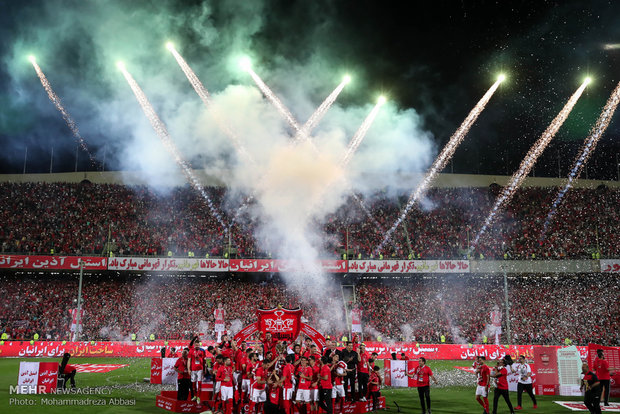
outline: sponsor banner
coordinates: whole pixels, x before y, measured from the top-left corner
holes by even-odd
[[[23,360],[20,364],[20,368],[18,376],[18,384],[17,393],[22,394],[44,394],[49,393],[56,389],[57,385],[59,365],[58,362],[24,362]]]
[[[603,259],[605,260],[600,260],[601,272],[614,273],[620,273],[620,259]]]
[[[597,357],[597,350],[601,348],[604,352],[604,358],[608,364],[610,373],[614,372],[614,375],[610,375],[610,397],[620,397],[620,347],[613,347],[594,344],[588,344],[588,356],[587,361],[591,369],[594,371],[595,365],[595,361]]]
[[[103,257],[69,256],[39,256],[17,255],[0,255],[0,268],[24,269],[59,270],[78,270],[80,267],[80,260],[84,261],[84,270],[105,270],[107,267],[107,259]]]
[[[244,259],[243,259],[230,259],[230,271],[237,272],[287,272],[304,271],[304,263],[291,260]],[[347,273],[347,261],[343,260],[323,260],[314,264],[325,273]]]
[[[122,270],[176,272],[178,271],[187,272],[224,272],[229,271],[229,259],[206,259],[184,258],[155,258],[133,257],[119,257],[110,259],[108,265],[108,270]]]
[[[583,402],[575,401],[553,401],[557,404],[572,411],[579,411],[590,412]],[[602,412],[620,412],[620,403],[609,402],[611,404],[608,406],[601,405],[600,408]]]
[[[468,260],[350,260],[348,264],[348,272],[351,273],[470,273],[470,266]]]

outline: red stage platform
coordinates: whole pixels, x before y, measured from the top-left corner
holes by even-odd
[[[203,399],[199,407],[196,402],[188,400],[186,401],[180,401],[176,399],[177,394],[176,391],[162,391],[161,394],[156,397],[156,406],[169,411],[179,413],[198,413],[209,410],[211,401]],[[348,414],[363,414],[372,411],[372,402],[366,402],[346,403],[343,410],[343,413]],[[378,407],[380,409],[386,408],[385,397],[380,397]],[[203,390],[203,395],[207,397],[206,393]]]

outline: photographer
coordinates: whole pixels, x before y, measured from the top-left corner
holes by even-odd
[[[71,387],[76,388],[75,380],[75,376],[77,372],[77,370],[73,365],[69,365],[68,362],[71,356],[68,352],[63,355],[63,359],[59,368],[59,373],[63,376],[65,381],[63,387],[66,388],[67,382],[71,381]]]
[[[601,390],[600,381],[594,372],[590,371],[587,363],[583,363],[582,368],[583,378],[581,382],[580,390],[584,392],[584,403],[591,414],[601,414],[600,402]]]

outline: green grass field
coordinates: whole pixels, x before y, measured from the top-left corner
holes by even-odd
[[[72,363],[128,364],[130,366],[106,373],[78,373],[76,377],[77,387],[97,387],[104,395],[10,395],[9,386],[17,383],[20,359],[2,358],[0,362],[0,413],[123,413],[127,412],[164,413],[163,409],[155,408],[155,398],[161,387],[145,383],[142,379],[149,376],[150,358],[73,358]],[[465,366],[469,364],[465,361],[428,361],[440,382],[440,386],[432,386],[431,393],[433,413],[481,413],[483,408],[474,401],[473,375],[458,371],[452,368],[456,365]],[[395,400],[403,413],[421,413],[416,389],[384,389],[382,394],[386,397],[389,407],[389,412],[396,413]],[[524,394],[524,413],[550,414],[570,412],[551,401],[555,400],[580,400],[574,397],[539,397],[539,409],[533,410],[528,397]],[[84,400],[88,399],[106,402],[104,406],[57,406],[49,405],[49,401]],[[508,413],[504,403],[500,401],[498,413]],[[32,404],[27,406],[12,403],[11,399]],[[60,361],[56,359],[45,359],[28,359],[28,361]],[[455,385],[469,382],[467,375],[471,376],[471,386]],[[516,406],[516,394],[511,394],[511,400]],[[118,405],[120,399],[125,405]]]

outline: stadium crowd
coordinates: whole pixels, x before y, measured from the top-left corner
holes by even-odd
[[[256,320],[256,309],[260,307],[270,308],[280,304],[287,308],[301,307],[308,322],[331,337],[340,338],[346,336],[344,303],[340,291],[335,288],[331,293],[321,292],[320,301],[309,301],[303,292],[299,293],[279,281],[215,280],[198,277],[158,276],[126,277],[114,276],[87,276],[83,288],[84,308],[83,337],[94,340],[120,340],[129,338],[132,333],[143,339],[153,334],[158,338],[174,339],[189,338],[192,332],[199,332],[212,337],[214,325],[213,311],[220,301],[226,313],[226,329],[235,332]],[[507,343],[503,278],[493,275],[443,275],[412,278],[405,281],[360,281],[355,288],[355,297],[363,312],[364,340],[417,341],[423,343],[439,343],[443,335],[447,343],[483,343],[485,335],[490,343],[494,342],[490,313],[495,307],[503,314],[501,342]],[[508,277],[510,325],[513,343],[560,344],[567,338],[578,344],[586,344],[591,341],[611,345],[620,345],[620,284],[617,276],[598,274],[582,274],[574,276],[564,275],[558,277],[528,276]],[[76,306],[77,284],[75,278],[44,276],[5,275],[0,286],[0,296],[11,299],[0,304],[0,330],[15,339],[31,339],[36,332],[44,339],[69,339],[70,310]]]
[[[259,223],[242,215],[236,218],[229,237],[219,220],[209,213],[202,199],[189,187],[176,188],[163,195],[145,187],[130,187],[112,184],[16,183],[1,183],[0,188],[0,248],[3,253],[77,255],[82,254],[151,255],[204,256],[224,256],[230,250],[240,257],[264,257],[271,254],[264,241],[257,242],[253,236]],[[421,208],[414,208],[381,253],[374,251],[398,216],[407,198],[394,198],[379,194],[365,201],[372,215],[370,219],[352,199],[323,223],[326,256],[339,257],[348,249],[349,258],[366,258],[380,254],[387,258],[463,258],[492,205],[495,197],[488,188],[455,188],[451,189],[430,189]],[[620,257],[620,240],[617,233],[620,216],[620,190],[573,189],[569,191],[545,239],[541,242],[541,228],[557,190],[550,188],[525,188],[519,190],[505,211],[499,214],[497,220],[475,250],[475,258],[502,258],[521,259],[544,258],[591,258],[598,253],[603,257]],[[230,223],[234,214],[226,214],[226,210],[236,212],[240,204],[230,201],[224,188],[207,188],[216,206],[231,206],[222,210],[222,221]]]

